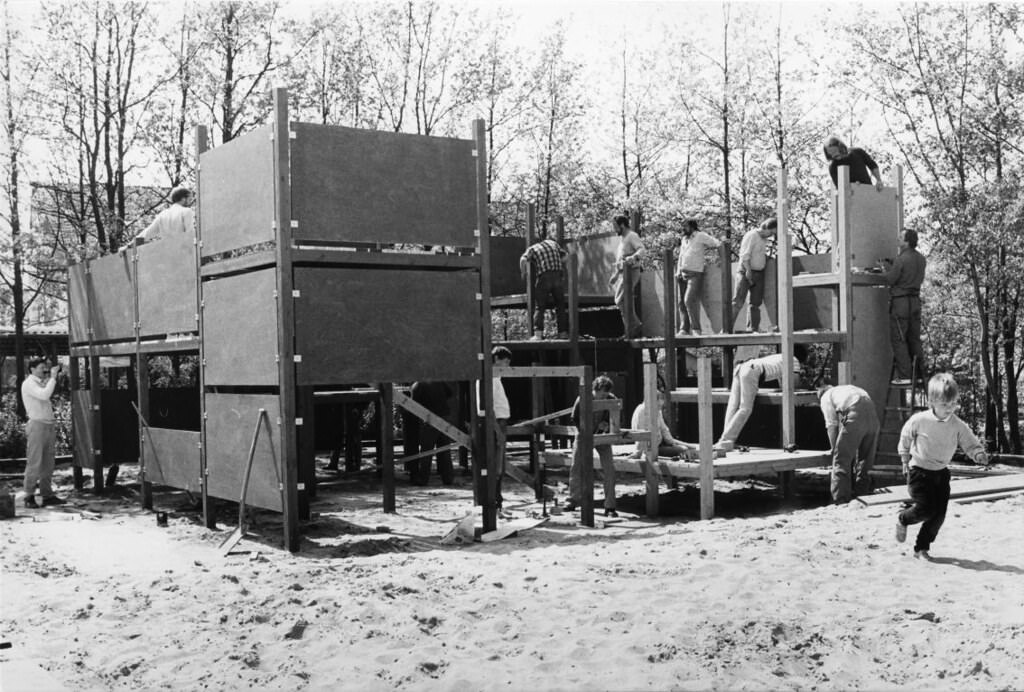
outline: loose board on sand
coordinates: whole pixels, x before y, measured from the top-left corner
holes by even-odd
[[[530,517],[526,517],[508,521],[494,531],[483,533],[480,538],[481,542],[490,542],[499,540],[516,535],[518,532],[533,528],[546,522],[549,518],[545,517],[539,519]]]
[[[951,489],[950,499],[992,494],[1009,491],[1024,490],[1024,474],[1014,474],[952,481],[950,485]],[[887,492],[877,492],[871,495],[856,498],[862,503],[869,506],[903,502],[908,502],[910,498],[906,486],[883,489]]]

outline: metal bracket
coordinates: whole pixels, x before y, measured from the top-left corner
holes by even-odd
[[[301,297],[301,293],[300,289],[293,289],[292,292],[292,297],[295,298],[299,298]]]
[[[302,355],[300,354],[294,354],[293,357],[293,361],[296,363],[301,363],[302,361]]]
[[[301,417],[296,417],[295,421],[295,425],[298,426],[302,426],[303,424],[303,418]]]

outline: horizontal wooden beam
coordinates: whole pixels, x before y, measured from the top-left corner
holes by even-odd
[[[404,393],[398,388],[394,388],[393,393],[394,403],[433,427],[451,439],[466,447],[471,449],[472,442],[470,436],[420,404]]]
[[[573,378],[578,379],[584,377],[584,366],[520,366],[503,368],[495,367],[492,371],[493,377],[512,378],[531,378],[535,377],[548,378]]]

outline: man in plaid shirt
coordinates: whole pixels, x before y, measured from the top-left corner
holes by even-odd
[[[556,240],[549,237],[543,226],[539,232],[540,240],[528,247],[520,259],[520,268],[523,278],[527,279],[529,263],[533,262],[534,276],[534,332],[530,340],[539,340],[543,337],[545,311],[550,305],[555,311],[559,339],[568,339],[568,319],[565,297],[565,281],[564,264],[566,253]]]

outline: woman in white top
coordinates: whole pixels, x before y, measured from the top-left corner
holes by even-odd
[[[705,261],[705,252],[709,249],[718,249],[721,245],[721,241],[697,229],[697,220],[688,217],[683,224],[676,274],[679,295],[678,304],[680,329],[676,335],[681,337],[692,334],[700,334],[700,313],[703,296]]]

